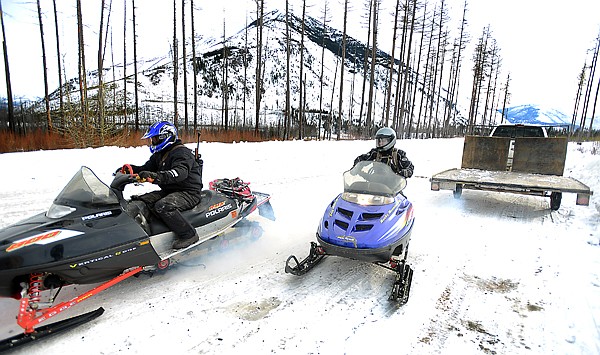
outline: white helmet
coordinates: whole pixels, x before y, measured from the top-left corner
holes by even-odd
[[[383,127],[378,130],[375,136],[376,144],[376,149],[379,151],[386,151],[391,149],[395,146],[396,140],[396,134],[394,130],[388,127]]]

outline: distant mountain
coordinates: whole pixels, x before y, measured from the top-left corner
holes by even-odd
[[[572,119],[572,115],[568,115],[558,110],[534,104],[526,104],[528,105],[523,105],[511,107],[505,109],[505,119],[512,124],[528,124],[550,126],[567,126],[571,125]],[[600,129],[600,117],[596,117],[594,120],[593,129]],[[579,117],[575,125],[577,129],[580,123]],[[589,120],[585,124],[586,128],[589,127]],[[498,109],[498,112],[502,113],[502,109]]]
[[[185,116],[184,87],[187,83],[189,121],[193,123],[194,77],[196,72],[200,124],[215,124],[221,122],[223,102],[223,88],[227,87],[230,124],[254,124],[254,111],[256,75],[256,22],[252,22],[227,39],[198,35],[196,39],[196,57],[193,59],[191,44],[186,42],[186,55],[187,79],[183,77],[184,60],[182,56],[182,43],[179,44],[178,79],[178,108],[180,120]],[[343,120],[347,122],[352,117],[353,124],[358,124],[363,80],[363,55],[370,52],[365,44],[347,35],[346,63],[341,69],[342,31],[324,25],[317,19],[307,16],[305,23],[303,74],[305,82],[306,107],[309,123],[318,119],[319,115],[314,113],[321,109],[326,114],[330,112],[337,118],[339,94],[340,69],[344,70]],[[261,125],[281,123],[285,106],[286,78],[286,15],[280,10],[274,10],[264,15],[263,44],[264,65],[263,80],[264,90],[261,102]],[[143,62],[138,62],[138,93],[142,120],[171,119],[173,112],[173,76],[175,72],[171,53],[157,53],[156,58]],[[291,56],[290,60],[291,108],[298,110],[300,79],[300,50],[302,19],[290,13]],[[375,82],[373,117],[375,124],[380,124],[384,114],[390,55],[378,49],[376,56]],[[106,106],[122,102],[124,67],[114,67],[104,67],[103,79],[110,89],[104,91],[107,96],[114,95],[118,98],[106,97]],[[134,94],[133,63],[128,63],[126,68],[128,112],[133,112]],[[65,84],[74,102],[78,101],[78,80],[74,78]],[[91,72],[88,84],[93,96],[97,86],[98,72]],[[366,113],[369,80],[367,74],[366,93],[364,103],[363,120]],[[321,94],[321,58],[323,54],[323,90]],[[55,106],[58,99],[58,90],[51,95]],[[396,80],[399,61],[395,60],[394,80]],[[418,86],[419,94],[424,88],[420,82]],[[224,64],[227,69],[227,76],[223,75]],[[242,114],[245,107],[246,112],[245,119]]]

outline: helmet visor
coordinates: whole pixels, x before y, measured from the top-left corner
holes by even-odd
[[[151,142],[151,145],[155,146],[161,143],[162,139],[161,140],[160,136],[154,136],[150,138]]]
[[[377,136],[376,139],[376,148],[381,148],[385,146],[391,142],[392,141],[392,137],[390,136]]]

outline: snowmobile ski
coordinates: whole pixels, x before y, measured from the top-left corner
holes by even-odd
[[[103,314],[104,309],[101,307],[93,311],[43,326],[36,329],[31,333],[22,333],[12,337],[0,341],[0,352],[3,352],[49,336],[66,331],[91,321],[97,318]]]
[[[309,271],[315,266],[323,259],[326,254],[322,247],[318,246],[316,242],[311,242],[311,246],[310,251],[308,256],[299,262],[295,255],[290,255],[286,261],[285,272],[298,276],[303,275]]]

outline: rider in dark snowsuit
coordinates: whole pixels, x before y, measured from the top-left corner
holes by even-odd
[[[202,180],[199,164],[191,150],[184,146],[177,136],[177,131],[174,125],[165,121],[154,123],[142,139],[151,139],[150,149],[153,153],[147,162],[140,166],[131,165],[134,173],[144,180],[158,185],[162,189],[137,196],[132,196],[133,209],[136,201],[141,201],[149,208],[175,233],[177,237],[173,244],[174,249],[184,248],[198,241],[199,238],[193,226],[184,218],[180,212],[192,208],[199,203],[201,198]],[[145,206],[136,206],[143,211]]]
[[[376,141],[376,148],[372,149],[367,153],[359,156],[354,160],[354,165],[361,161],[376,161],[384,163],[390,166],[395,173],[406,178],[412,177],[413,173],[414,167],[411,161],[406,157],[406,153],[402,150],[395,148],[396,139],[396,135],[394,130],[388,127],[385,127],[378,130],[375,137]]]

